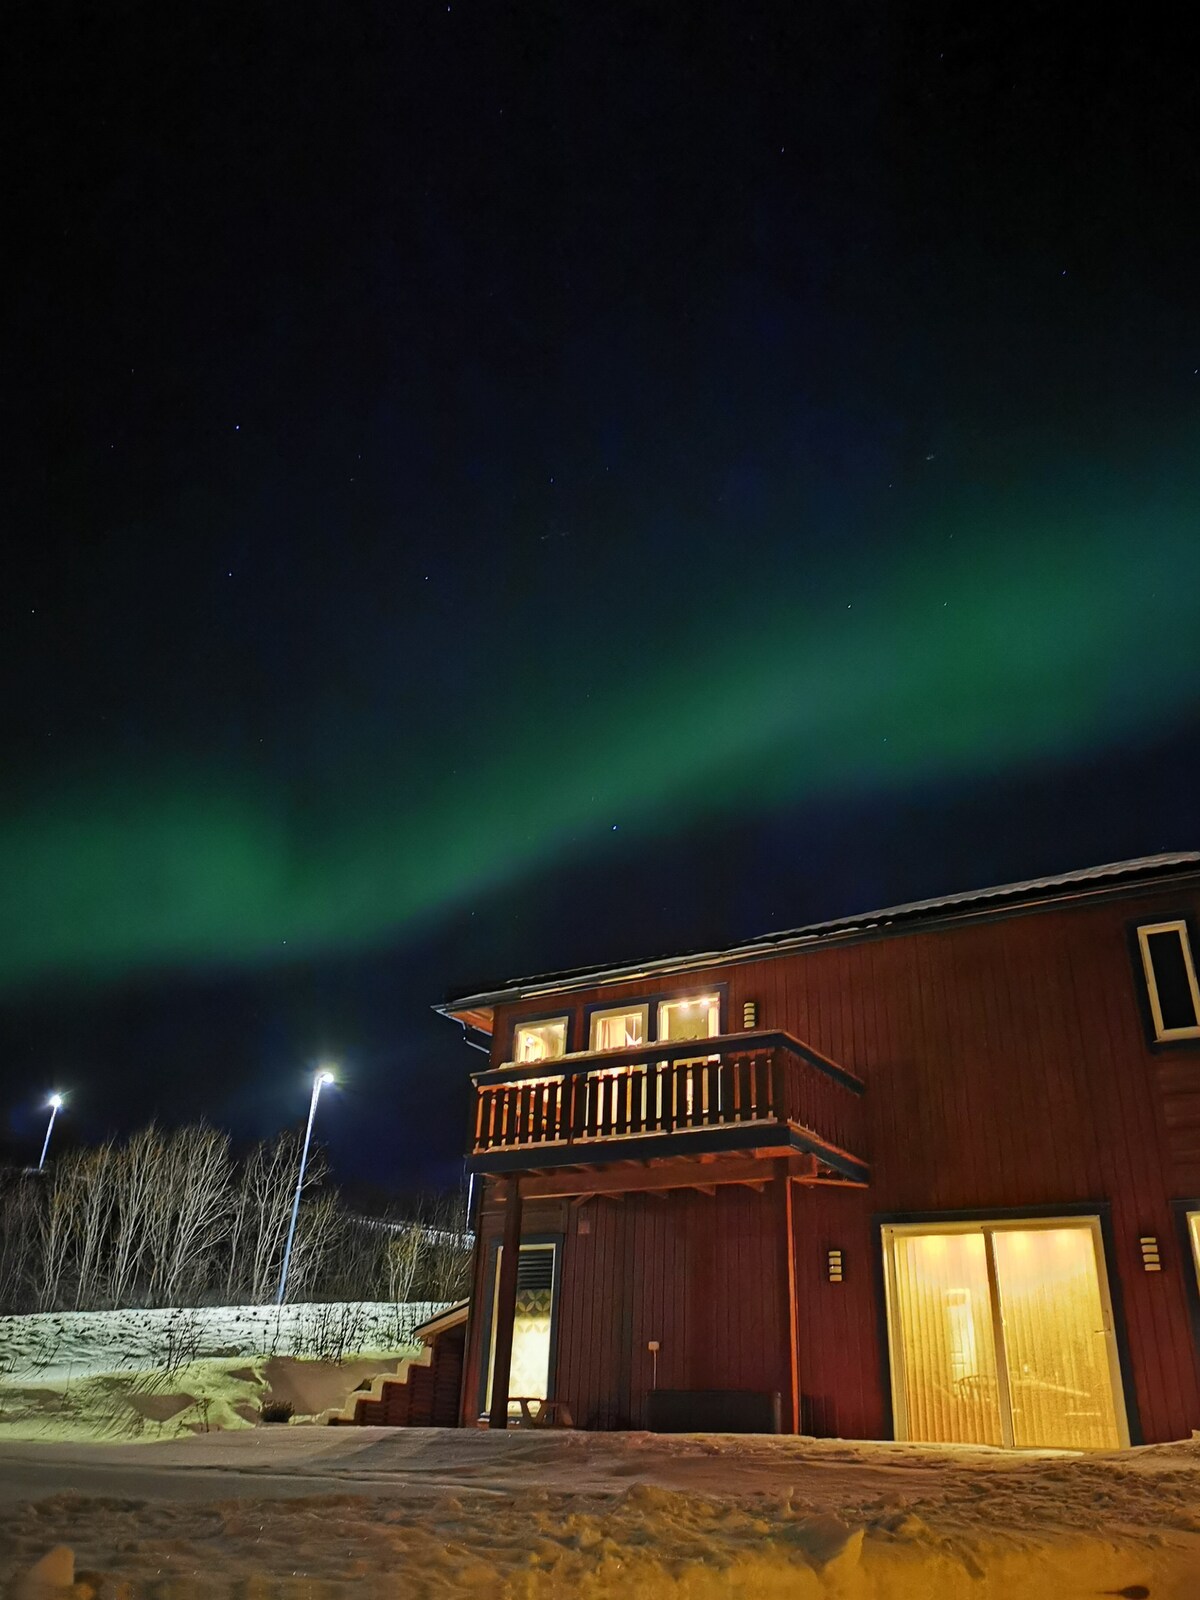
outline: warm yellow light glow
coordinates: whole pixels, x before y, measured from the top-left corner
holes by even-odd
[[[687,1040],[714,1036],[719,1032],[720,1010],[718,995],[709,995],[674,1001],[660,1002],[658,1035],[663,1040]]]
[[[622,1049],[642,1044],[646,1041],[647,1019],[647,1007],[641,1006],[628,1010],[617,1010],[596,1013],[591,1017],[590,1048],[595,1051]]]
[[[517,1026],[514,1036],[514,1062],[522,1064],[557,1058],[566,1054],[567,1018],[559,1018],[540,1023]]]
[[[1111,1334],[1101,1292],[1098,1242],[1090,1226],[1065,1223],[1056,1226],[1018,1228],[988,1225],[978,1232],[896,1233],[892,1244],[891,1327],[898,1350],[907,1439],[952,1443],[1008,1443],[1027,1448],[1112,1449],[1122,1442],[1110,1357]]]

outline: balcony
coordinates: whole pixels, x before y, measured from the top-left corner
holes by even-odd
[[[756,1031],[696,1040],[645,1044],[618,1051],[584,1053],[477,1073],[470,1128],[470,1170],[481,1173],[542,1175],[532,1192],[551,1194],[587,1191],[587,1181],[561,1182],[564,1169],[589,1172],[631,1163],[660,1168],[685,1157],[712,1164],[713,1181],[751,1181],[732,1172],[763,1173],[762,1158],[787,1157],[794,1176],[811,1180],[867,1184],[870,1170],[863,1154],[862,1080],[783,1031]],[[673,1186],[665,1174],[653,1187]]]

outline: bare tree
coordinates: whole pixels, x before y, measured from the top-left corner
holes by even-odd
[[[387,1297],[390,1301],[407,1301],[414,1298],[414,1291],[426,1246],[426,1237],[423,1225],[411,1220],[399,1231],[386,1234],[384,1249]]]
[[[39,1203],[45,1194],[42,1182],[23,1173],[6,1174],[0,1180],[0,1313],[14,1313],[29,1309],[33,1303],[34,1281],[39,1255]]]
[[[130,1137],[114,1163],[114,1224],[107,1297],[111,1305],[129,1304],[150,1251],[150,1241],[166,1203],[164,1196],[167,1156],[165,1140],[156,1124],[152,1123]]]
[[[225,1281],[227,1298],[254,1304],[267,1303],[274,1295],[279,1276],[300,1158],[301,1134],[289,1132],[256,1146],[242,1168],[230,1231],[238,1245],[228,1262]],[[318,1154],[311,1157],[306,1172],[305,1190],[310,1192],[323,1176],[323,1165]]]
[[[473,1240],[466,1226],[466,1193],[440,1193],[425,1197],[420,1208],[426,1243],[419,1278],[419,1290],[423,1298],[438,1301],[455,1301],[467,1293]]]
[[[37,1301],[40,1310],[58,1310],[64,1297],[64,1281],[67,1277],[76,1240],[78,1214],[81,1195],[80,1164],[78,1157],[68,1157],[56,1167],[50,1183],[41,1217],[40,1238],[40,1268]]]
[[[142,1305],[199,1306],[221,1295],[229,1303],[268,1303],[276,1293],[300,1157],[300,1133],[292,1131],[259,1146],[235,1169],[226,1134],[200,1124],[185,1127],[168,1136],[152,1123],[123,1142],[63,1156],[46,1175],[0,1179],[0,1311]],[[289,1276],[289,1298],[353,1302],[384,1297],[394,1302],[455,1299],[465,1288],[471,1244],[461,1195],[425,1196],[410,1217],[396,1221],[361,1217],[347,1211],[328,1183],[321,1153],[314,1150],[308,1164]]]
[[[290,1301],[300,1301],[306,1297],[316,1297],[334,1251],[341,1231],[341,1220],[338,1197],[335,1191],[327,1191],[301,1206],[289,1269],[288,1289]]]
[[[109,1233],[115,1202],[114,1165],[115,1155],[112,1143],[108,1142],[94,1150],[80,1156],[76,1173],[79,1188],[75,1242],[76,1258],[74,1303],[76,1310],[95,1306],[103,1292],[104,1258],[109,1246]]]
[[[148,1221],[152,1242],[149,1293],[152,1304],[196,1304],[207,1288],[213,1265],[213,1255],[231,1211],[229,1137],[201,1123],[176,1130],[167,1144],[165,1165]]]

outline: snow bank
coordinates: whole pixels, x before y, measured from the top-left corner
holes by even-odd
[[[0,1440],[146,1440],[256,1426],[266,1402],[285,1403],[300,1418],[343,1406],[354,1388],[379,1374],[393,1372],[402,1358],[416,1351],[411,1329],[442,1306],[423,1303],[341,1303],[272,1307],[243,1307],[49,1314],[0,1319]]]
[[[82,1377],[170,1366],[178,1361],[230,1356],[288,1355],[330,1359],[363,1352],[402,1351],[413,1347],[412,1329],[445,1306],[439,1303],[346,1302],[333,1304],[117,1310],[101,1312],[70,1312],[0,1317],[0,1381],[39,1382],[54,1385]]]

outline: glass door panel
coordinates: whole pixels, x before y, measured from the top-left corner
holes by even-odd
[[[1120,1444],[1109,1359],[1109,1334],[1101,1298],[1094,1240],[1091,1227],[1069,1226],[1027,1229],[997,1229],[992,1237],[1011,1400],[1013,1445],[1089,1449],[1117,1448]]]
[[[509,1384],[509,1415],[520,1416],[519,1398],[545,1400],[549,1393],[555,1254],[554,1245],[521,1245],[519,1257]],[[496,1251],[492,1297],[492,1313],[488,1372],[483,1409],[490,1412],[498,1309],[500,1266],[503,1250],[501,1244]]]
[[[985,1245],[982,1232],[896,1234],[893,1246],[893,1339],[899,1341],[907,1438],[930,1442],[1002,1445],[1003,1438]]]
[[[1113,1449],[1125,1442],[1126,1428],[1098,1222],[1085,1219],[1022,1225],[979,1223],[933,1230],[899,1226],[884,1228],[888,1275],[888,1313],[898,1438],[939,1443],[1011,1444],[1023,1448]]]

